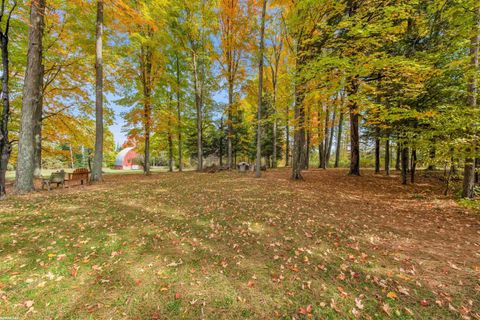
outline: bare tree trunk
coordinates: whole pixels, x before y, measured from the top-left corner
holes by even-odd
[[[319,166],[317,167],[325,169],[326,168],[325,155],[324,150],[325,152],[324,141],[323,132],[321,122],[322,124],[321,118],[322,112],[321,114],[320,109],[317,112],[317,134],[318,146]]]
[[[277,121],[276,96],[277,92],[276,83],[276,79],[274,82],[272,79],[273,85],[273,118],[274,116],[273,123],[273,150],[272,163],[272,167],[275,168],[277,167]]]
[[[24,84],[22,109],[17,162],[16,181],[16,191],[22,193],[34,191],[33,179],[34,167],[34,139],[35,113],[42,95],[41,94],[40,85],[43,74],[42,69],[42,42],[44,26],[45,4],[45,0],[31,1],[30,16],[30,22],[28,40],[27,66]]]
[[[256,162],[256,176],[257,178],[261,177],[261,125],[262,113],[263,79],[263,71],[264,49],[264,42],[265,24],[265,20],[267,0],[263,0],[263,3],[261,19],[260,42],[259,55],[259,70],[258,97],[258,101],[257,124],[257,139]]]
[[[388,177],[390,174],[390,141],[388,137],[385,143],[385,172]]]
[[[395,170],[400,171],[401,169],[401,147],[397,140],[396,147],[396,153]]]
[[[415,148],[412,148],[411,157],[411,169],[410,173],[411,177],[411,183],[414,184],[415,182],[415,177],[417,161],[417,152]]]
[[[42,75],[40,81],[40,88],[41,96],[39,100],[36,108],[34,118],[35,116],[34,139],[34,177],[39,178],[41,177],[42,161],[42,130],[43,104],[44,82],[43,77],[44,71],[44,67],[42,64]]]
[[[324,138],[322,143],[323,149],[322,154],[323,152],[322,159],[323,157],[322,169],[326,169],[328,164],[327,161],[327,153],[329,137],[329,119],[330,115],[329,106],[326,104],[324,104],[325,119],[324,126]]]
[[[95,150],[93,162],[93,169],[91,177],[92,181],[102,181],[103,153],[103,78],[103,0],[97,0],[96,41],[96,127]]]
[[[306,148],[305,165],[304,169],[307,170],[309,169],[310,165],[310,158],[311,144],[310,146],[311,140],[310,119],[309,114],[310,116],[310,107],[308,106],[306,110],[305,118],[306,126]]]
[[[233,169],[233,136],[234,135],[233,128],[233,82],[229,80],[229,87],[228,91],[229,99],[229,103],[227,115],[228,116],[227,125],[228,130],[227,141],[227,161],[228,167],[229,169]]]
[[[408,167],[409,151],[408,147],[402,147],[401,150],[401,162],[402,184],[406,185],[408,181]]]
[[[349,175],[360,176],[360,154],[359,131],[359,113],[358,106],[356,101],[349,101],[350,123],[350,170]],[[353,96],[358,90],[358,79],[350,79],[349,96]]]
[[[285,130],[286,134],[285,159],[285,166],[287,167],[289,166],[290,154],[290,135],[289,116],[289,106],[287,102],[286,107],[286,121]]]
[[[471,62],[471,66],[473,70],[478,70],[479,64],[480,29],[480,5],[477,4],[475,11],[475,19],[474,34],[471,40],[471,46],[470,53],[472,58]],[[474,195],[475,177],[475,166],[474,161],[472,157],[469,157],[465,160],[464,175],[462,196],[465,198],[473,198],[475,194]],[[477,107],[477,79],[474,73],[469,80],[467,91],[468,91],[468,103],[472,110]]]
[[[179,165],[178,163],[179,171],[182,172],[183,170],[183,164],[182,135],[182,126],[181,103],[181,89],[180,68],[180,64],[178,55],[177,54],[176,65],[176,81],[177,81],[176,85],[177,85],[176,89],[177,107],[177,123],[178,153],[178,157]]]
[[[338,127],[337,140],[336,150],[335,163],[334,167],[337,168],[339,167],[340,156],[341,148],[341,143],[343,124],[344,114],[341,110],[340,115]]]
[[[379,135],[380,133],[378,128],[376,129],[375,148],[375,172],[376,174],[380,173],[380,140]]]
[[[0,126],[0,199],[4,199],[6,195],[6,173],[11,152],[11,142],[9,139],[9,135],[8,126],[10,118],[9,80],[9,50],[8,46],[9,42],[9,33],[11,16],[16,7],[16,2],[14,2],[7,15],[5,26],[5,30],[0,26],[0,45],[2,57],[2,87],[1,96],[3,108]],[[5,10],[6,0],[2,0],[1,5],[0,22],[3,22],[5,15]]]
[[[196,115],[197,137],[197,154],[198,156],[197,171],[202,171],[203,169],[203,127],[202,129],[203,121],[202,106],[201,95],[202,95],[198,77],[198,73],[197,56],[193,51],[192,56],[193,67],[194,79],[195,99],[196,111]]]

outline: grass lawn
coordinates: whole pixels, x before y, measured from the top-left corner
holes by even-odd
[[[261,179],[235,172],[207,173],[157,173],[147,177],[140,175],[107,175],[103,184],[10,197],[0,204],[0,317],[43,319],[352,319],[480,319],[480,215],[475,211],[461,207],[450,198],[441,196],[441,186],[434,180],[421,179],[416,186],[401,186],[397,177],[384,177],[365,172],[363,177],[347,177],[345,170],[307,171],[305,182],[291,182],[288,169],[268,171]]]

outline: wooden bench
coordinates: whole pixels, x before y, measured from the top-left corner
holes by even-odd
[[[72,173],[69,173],[68,178],[69,183],[72,181],[80,181],[81,186],[82,184],[83,186],[84,182],[88,184],[90,171],[86,168],[77,168],[79,169],[75,169]]]
[[[50,177],[48,178],[43,178],[42,181],[42,190],[46,186],[49,192],[51,189],[51,185],[56,183],[57,187],[58,188],[61,184],[63,189],[65,186],[65,171],[61,170],[62,171],[52,173]]]

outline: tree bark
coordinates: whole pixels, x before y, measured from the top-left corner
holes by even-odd
[[[180,68],[180,64],[178,55],[177,54],[176,61],[176,87],[177,109],[177,127],[178,149],[178,162],[179,160],[178,167],[180,172],[184,171],[183,170],[183,166],[182,133],[182,125],[181,102],[181,89]]]
[[[380,173],[380,141],[379,137],[376,137],[375,140],[375,173],[378,174]],[[377,133],[378,135],[378,132]]]
[[[337,168],[339,167],[340,156],[341,150],[341,143],[343,127],[344,114],[341,110],[340,115],[338,127],[337,140],[336,149],[335,162],[334,167]]]
[[[104,132],[103,123],[103,4],[103,0],[98,0],[97,3],[96,40],[96,112],[96,125],[95,148],[93,163],[93,169],[91,177],[92,181],[102,181],[103,153],[103,130]]]
[[[349,100],[350,126],[350,170],[349,175],[360,176],[360,155],[359,132],[359,113],[358,106],[356,101]],[[353,78],[354,79],[350,79],[350,83],[348,89],[349,96],[354,96],[358,90],[359,83],[357,79]]]
[[[385,168],[385,172],[388,177],[390,174],[390,140],[387,136],[387,139],[385,143],[385,162],[384,164]]]
[[[195,102],[196,112],[196,116],[197,138],[197,155],[198,159],[197,166],[197,171],[202,171],[203,169],[203,125],[203,120],[201,94],[202,96],[198,75],[198,64],[196,52],[192,52],[192,56],[194,79]]]
[[[322,123],[321,118],[322,112],[321,114],[320,109],[317,112],[317,134],[318,146],[319,166],[317,167],[325,169],[326,168],[325,161],[325,155],[324,150],[325,152],[324,141],[325,141],[322,133],[324,132],[321,123]],[[323,106],[323,109],[325,109],[325,106]]]
[[[400,171],[401,169],[401,147],[397,141],[396,146],[396,154],[395,165],[395,169],[396,171]]]
[[[259,76],[258,91],[258,100],[257,123],[257,139],[256,162],[256,177],[259,178],[261,177],[261,125],[262,113],[263,79],[263,71],[264,49],[264,42],[265,24],[265,20],[267,0],[263,0],[263,4],[261,18],[260,41],[259,53],[258,78]]]
[[[402,184],[406,185],[408,182],[408,167],[409,151],[408,147],[402,147],[401,150],[401,162]]]
[[[39,100],[36,108],[34,118],[35,116],[34,139],[34,178],[41,178],[42,160],[42,131],[43,109],[44,79],[44,67],[42,64],[42,75],[40,79],[40,88],[41,96]]]
[[[28,38],[28,43],[27,66],[24,84],[22,110],[17,162],[16,181],[16,191],[22,193],[34,191],[33,179],[34,169],[34,156],[35,152],[34,143],[35,113],[42,95],[40,89],[41,79],[43,75],[42,68],[42,53],[43,49],[42,45],[44,25],[45,5],[45,0],[31,1],[30,16],[30,22]]]
[[[410,173],[411,179],[411,183],[413,184],[415,183],[415,179],[417,160],[417,153],[416,148],[412,148],[411,157],[411,169]]]
[[[151,123],[151,116],[152,108],[151,104],[152,86],[152,62],[153,56],[151,48],[145,45],[141,45],[141,60],[142,78],[144,105],[143,113],[144,131],[144,137],[145,141],[144,150],[144,175],[150,175],[150,145]]]
[[[228,116],[227,123],[227,128],[228,132],[227,139],[227,161],[228,167],[229,169],[233,169],[233,137],[234,134],[233,129],[233,83],[230,79],[229,81],[228,92],[229,99],[229,103],[227,115]]]
[[[285,156],[285,166],[288,167],[290,163],[290,135],[289,116],[289,106],[287,102],[286,107],[286,112],[285,129],[286,137]]]
[[[3,109],[2,112],[2,116],[0,124],[0,199],[4,199],[6,195],[6,173],[11,152],[11,142],[9,139],[9,133],[8,126],[10,118],[9,79],[9,50],[8,46],[9,42],[9,32],[11,16],[16,7],[16,2],[14,2],[13,6],[10,8],[5,25],[5,30],[0,25],[0,46],[2,58],[2,87],[1,96]],[[0,13],[0,21],[2,21],[5,15],[5,0],[2,0],[1,6],[2,10]]]
[[[91,176],[92,181],[102,181],[103,153],[104,136],[103,119],[103,9],[104,4],[102,0],[97,0],[96,41],[96,127],[95,150],[93,161],[92,175]]]
[[[471,46],[470,50],[471,60],[471,66],[473,70],[478,70],[479,64],[480,31],[480,4],[475,9],[475,17],[474,34],[471,39]],[[465,198],[474,198],[475,174],[475,166],[473,157],[468,157],[465,161],[464,175],[462,196]],[[473,109],[477,107],[477,81],[476,74],[473,74],[469,80],[467,89],[468,93],[468,105]],[[474,145],[473,149],[475,149]]]

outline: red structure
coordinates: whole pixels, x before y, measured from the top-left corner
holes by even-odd
[[[117,156],[115,162],[115,169],[124,170],[140,169],[142,167],[139,165],[134,163],[134,159],[138,157],[138,154],[135,152],[133,147],[129,147],[122,150],[120,152]]]

